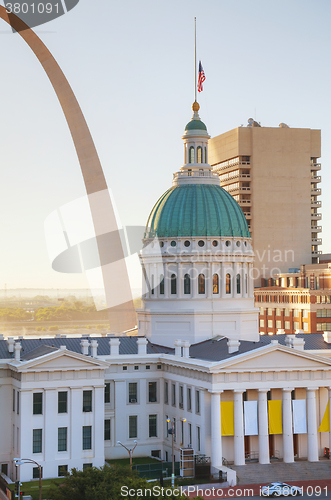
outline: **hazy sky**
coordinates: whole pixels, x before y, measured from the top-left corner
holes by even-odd
[[[330,0],[176,0],[117,0],[80,0],[78,6],[65,15],[35,30],[55,57],[76,94],[94,139],[109,186],[113,193],[122,222],[127,225],[144,225],[152,207],[161,194],[171,186],[172,174],[181,166],[183,158],[182,135],[185,125],[191,118],[191,105],[194,99],[194,15],[198,24],[198,58],[202,60],[206,76],[204,90],[199,97],[201,107],[200,114],[212,137],[246,123],[251,116],[265,126],[277,126],[282,121],[293,127],[318,128],[322,130],[323,252],[331,252],[331,197],[327,194],[331,183],[330,53],[331,49],[331,4]],[[85,276],[55,273],[51,268],[45,243],[44,222],[49,214],[62,205],[84,195],[84,186],[78,161],[66,122],[54,92],[43,69],[24,41],[1,21],[0,36],[0,55],[2,67],[0,83],[1,101],[0,142],[1,146],[0,217],[1,250],[0,271],[0,289],[20,287],[87,287]]]

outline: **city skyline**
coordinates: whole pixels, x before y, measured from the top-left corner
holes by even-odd
[[[330,74],[327,59],[330,37],[327,21],[331,8],[325,0],[315,4],[309,1],[278,2],[276,7],[262,2],[210,2],[203,6],[195,2],[168,3],[161,6],[146,0],[138,6],[132,2],[104,5],[101,17],[97,9],[91,12],[82,2],[70,13],[35,30],[58,61],[75,93],[91,131],[123,225],[144,225],[151,209],[183,161],[181,134],[190,118],[194,92],[194,15],[198,23],[198,58],[202,60],[206,76],[203,92],[199,95],[200,115],[212,137],[243,124],[252,116],[264,126],[277,126],[282,121],[295,128],[317,128],[322,130],[322,199],[323,253],[331,249],[330,223],[327,216],[331,208],[331,201],[326,198],[331,175],[328,171],[331,155],[328,139],[331,132],[327,110],[330,99],[328,85]],[[0,225],[2,234],[1,289],[7,284],[8,288],[26,287],[49,288],[87,288],[87,282],[82,275],[59,274],[51,270],[44,238],[44,221],[53,210],[85,194],[83,182],[69,132],[55,95],[38,62],[20,38],[3,24],[0,33],[4,76],[0,85],[4,96],[1,135],[2,162],[1,205],[3,216]],[[318,29],[311,35],[312,19]]]

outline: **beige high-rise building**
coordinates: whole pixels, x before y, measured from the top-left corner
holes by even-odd
[[[247,219],[252,236],[255,255],[254,275],[256,286],[260,286],[260,278],[269,276],[278,272],[286,272],[303,264],[318,263],[318,247],[321,243],[320,233],[322,229],[320,223],[322,216],[317,210],[322,206],[319,197],[322,191],[317,185],[322,181],[319,173],[321,166],[318,160],[321,154],[321,130],[289,128],[285,123],[277,127],[264,127],[250,119],[247,127],[239,127],[213,138],[209,142],[209,162],[220,176],[221,184],[239,203]]]

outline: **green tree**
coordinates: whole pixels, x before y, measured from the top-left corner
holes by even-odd
[[[163,495],[159,484],[153,491],[153,486],[144,479],[140,478],[137,474],[128,467],[122,467],[105,465],[101,468],[92,467],[88,468],[83,471],[72,469],[71,473],[64,479],[61,485],[56,484],[48,491],[48,498],[52,500],[120,500],[128,499],[137,500],[143,498],[147,498],[153,500],[164,500],[164,498],[171,500],[177,499],[181,500],[188,498],[180,495],[180,490],[176,490],[174,495],[170,492],[171,488],[165,485]],[[146,494],[145,490],[150,490],[151,494]],[[131,490],[129,496],[125,493]]]

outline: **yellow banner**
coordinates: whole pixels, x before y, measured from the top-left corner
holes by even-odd
[[[268,401],[268,408],[269,428],[269,434],[282,434],[282,404],[281,400],[272,400]]]
[[[328,401],[324,415],[322,421],[318,430],[318,432],[330,432],[330,422],[329,405],[329,401]]]
[[[221,435],[224,436],[233,436],[234,434],[234,405],[233,401],[221,401]]]

